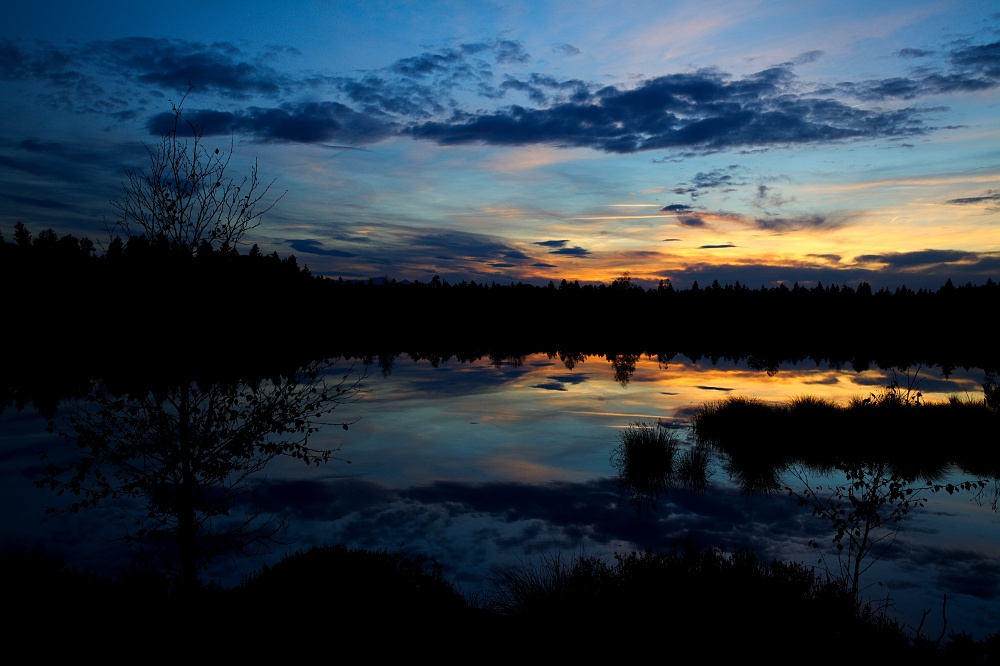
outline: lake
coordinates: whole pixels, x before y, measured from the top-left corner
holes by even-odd
[[[901,371],[839,369],[813,364],[785,364],[769,372],[749,368],[745,362],[676,359],[577,357],[574,361],[539,353],[519,358],[427,361],[396,357],[389,372],[370,366],[361,399],[337,408],[336,418],[356,420],[346,432],[338,428],[322,431],[317,446],[339,446],[341,459],[316,468],[294,460],[276,460],[267,468],[267,483],[256,498],[288,524],[282,544],[268,556],[235,563],[220,559],[210,575],[229,585],[268,562],[315,545],[334,544],[427,555],[442,564],[444,575],[469,596],[488,591],[493,567],[537,565],[557,557],[569,560],[581,554],[612,558],[614,554],[688,546],[752,549],[759,558],[795,561],[824,568],[808,541],[830,542],[830,529],[788,495],[744,496],[729,479],[723,460],[713,459],[706,493],[672,487],[642,513],[623,499],[611,457],[624,429],[637,422],[667,428],[686,440],[691,416],[702,404],[736,394],[777,401],[807,394],[843,402],[878,391],[894,380],[920,391],[925,402],[954,396],[982,399],[983,372],[976,370],[924,368]],[[869,599],[889,601],[891,615],[916,628],[927,609],[922,633],[935,638],[942,628],[942,600],[946,594],[947,631],[965,631],[980,639],[1000,628],[1000,517],[989,504],[995,490],[991,485],[983,503],[965,494],[933,493],[923,509],[910,513],[891,548],[861,580]],[[42,507],[57,500],[51,492],[35,490],[31,483],[41,472],[37,451],[54,445],[37,415],[9,410],[0,414],[0,500],[6,508],[0,532],[6,547],[39,545],[84,566],[106,567],[120,555],[121,544],[101,540],[121,533],[116,514],[95,510],[43,520]]]

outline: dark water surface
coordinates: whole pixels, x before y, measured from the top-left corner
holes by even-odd
[[[315,545],[342,543],[352,547],[397,550],[434,557],[443,567],[444,575],[468,594],[487,591],[492,567],[538,565],[546,559],[670,549],[679,545],[751,549],[759,556],[815,564],[825,570],[808,541],[830,542],[830,529],[785,494],[746,497],[731,483],[721,460],[713,460],[707,493],[673,488],[659,498],[655,510],[638,513],[623,500],[610,458],[623,429],[634,423],[659,424],[686,438],[689,418],[700,405],[735,394],[777,401],[807,394],[843,402],[879,390],[895,379],[903,386],[916,380],[925,401],[982,397],[982,371],[957,370],[944,377],[936,367],[901,373],[787,365],[770,374],[730,362],[672,362],[664,366],[649,358],[637,358],[632,373],[598,355],[568,364],[541,354],[501,362],[417,361],[398,357],[388,376],[371,367],[362,400],[338,408],[338,418],[358,418],[348,431],[323,430],[318,446],[341,445],[341,460],[316,468],[291,460],[276,460],[267,470],[268,483],[257,498],[289,524],[282,537],[288,543],[264,558],[235,562],[219,560],[211,575],[229,585],[268,562]],[[929,608],[922,632],[935,637],[940,632],[942,597],[946,594],[948,630],[966,631],[978,638],[1000,630],[1000,515],[966,495],[932,494],[925,508],[910,514],[891,549],[861,580],[869,598],[890,601],[894,616],[915,627]],[[101,540],[119,533],[117,513],[93,511],[42,521],[42,505],[57,500],[50,492],[35,490],[31,483],[42,472],[36,450],[53,444],[35,416],[9,410],[0,415],[0,500],[3,512],[0,536],[7,547],[40,545],[81,565],[108,566],[123,548]]]

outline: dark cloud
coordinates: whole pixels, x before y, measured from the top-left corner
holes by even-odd
[[[683,239],[677,238],[665,238],[660,241],[662,242],[678,242],[682,240]]]
[[[903,58],[924,58],[933,55],[933,51],[916,48],[903,48],[896,52],[896,55]]]
[[[758,208],[772,207],[781,207],[789,201],[774,188],[763,184],[759,184],[756,189],[753,205]]]
[[[566,391],[568,390],[566,386],[558,382],[548,382],[533,385],[530,387],[543,390],[562,391]]]
[[[371,115],[359,113],[342,104],[335,102],[315,102],[311,103],[285,104],[275,108],[250,107],[242,111],[234,112],[207,110],[184,111],[185,118],[207,136],[228,134],[235,131],[253,136],[259,141],[272,142],[321,143],[332,141],[345,144],[365,144],[374,143],[391,135],[394,129],[391,123]],[[174,113],[164,112],[152,117],[146,124],[150,134],[159,136],[173,128]]]
[[[945,203],[955,205],[964,205],[1000,202],[1000,191],[996,190],[987,190],[984,195],[976,197],[970,197],[947,200]]]
[[[427,53],[399,60],[390,67],[392,71],[406,76],[421,77],[446,71],[452,66],[465,58],[460,52],[447,51],[440,53]]]
[[[950,60],[954,66],[964,72],[974,72],[993,82],[994,86],[1000,83],[1000,42],[994,42],[989,44],[968,46],[955,49],[950,55]]]
[[[891,98],[907,100],[925,96],[979,91],[992,89],[1000,86],[1000,41],[987,44],[958,46],[947,54],[948,69],[923,67],[913,70],[910,76],[879,80],[841,83],[837,88],[864,100],[880,100]],[[902,49],[896,54],[906,58],[924,57],[932,53],[919,49]]]
[[[395,233],[391,247],[384,247],[387,264],[419,264],[426,260],[427,255],[438,257],[449,266],[465,261],[478,262],[485,264],[501,264],[520,265],[517,261],[528,261],[530,257],[511,245],[483,235],[454,231],[443,231],[435,233],[416,233],[411,230],[400,229]]]
[[[670,278],[675,288],[688,289],[695,280],[704,285],[716,280],[723,284],[733,284],[737,281],[753,287],[758,286],[774,287],[782,283],[790,286],[796,282],[802,286],[813,285],[818,283],[856,286],[864,281],[874,289],[885,287],[892,289],[904,285],[913,289],[923,288],[936,290],[950,278],[955,284],[984,284],[989,278],[996,282],[1000,272],[1000,252],[976,254],[958,251],[939,251],[944,263],[921,263],[934,261],[934,256],[929,252],[907,259],[906,255],[872,255],[856,258],[850,263],[832,263],[824,256],[814,263],[802,262],[786,265],[759,263],[721,264],[715,263],[689,264],[684,269],[665,276]],[[877,260],[885,262],[881,265],[872,265]]]
[[[466,55],[476,55],[485,51],[489,51],[491,48],[489,44],[483,43],[466,43],[459,47],[461,52]]]
[[[30,138],[10,143],[0,142],[0,165],[16,171],[67,183],[92,183],[99,182],[106,185],[108,174],[121,173],[123,160],[145,154],[141,146],[104,146],[97,148],[89,144],[56,142]]]
[[[231,43],[206,44],[177,39],[133,37],[108,41],[93,41],[82,50],[83,55],[100,62],[114,71],[145,84],[165,87],[170,90],[183,91],[192,85],[197,89],[224,92],[231,95],[263,94],[276,95],[287,82],[285,77],[259,59],[254,59]]]
[[[683,214],[692,212],[694,210],[692,207],[685,204],[669,204],[659,208],[660,212],[672,214]]]
[[[578,385],[588,382],[586,375],[560,375],[548,377],[550,381],[534,385],[533,388],[545,390],[551,390],[564,391],[568,390],[566,385]]]
[[[674,74],[647,80],[628,90],[610,85],[597,91],[586,101],[566,101],[543,108],[528,108],[516,105],[490,113],[464,114],[449,121],[434,121],[417,124],[409,130],[412,136],[446,145],[477,143],[500,145],[544,144],[565,147],[587,147],[615,154],[662,149],[693,149],[705,153],[746,146],[763,146],[908,136],[926,131],[917,109],[866,110],[829,99],[810,98],[793,93],[794,77],[788,68],[776,67],[736,80],[710,68],[689,74]]]
[[[561,53],[566,56],[571,57],[578,55],[581,53],[580,49],[572,45],[567,43],[559,44],[553,46],[553,52]]]
[[[859,263],[879,263],[891,268],[911,268],[923,266],[970,261],[977,259],[980,255],[972,252],[956,250],[944,250],[928,249],[921,251],[902,253],[894,253],[863,255],[856,257],[855,261]]]
[[[691,183],[680,185],[671,189],[674,194],[689,194],[693,201],[702,194],[702,190],[720,189],[724,192],[731,192],[748,183],[744,178],[738,177],[743,168],[737,165],[729,165],[728,167],[714,169],[708,172],[699,172],[691,179]]]
[[[48,81],[53,84],[64,84],[82,75],[77,71],[78,59],[70,49],[59,48],[48,42],[34,41],[29,48],[9,39],[2,39],[0,43],[0,80],[36,79]]]
[[[581,80],[575,79],[561,81],[549,76],[534,73],[524,80],[508,75],[498,89],[503,93],[513,90],[525,94],[533,102],[540,105],[547,103],[552,99],[560,101],[583,102],[589,99],[591,95],[591,87]]]
[[[494,50],[495,59],[497,63],[508,64],[524,64],[531,60],[530,56],[524,49],[523,45],[519,41],[511,40],[498,40],[495,45]]]
[[[547,241],[534,242],[535,244],[543,247],[552,248],[556,248],[563,247],[570,241],[566,240],[549,240]]]
[[[737,246],[731,243],[727,243],[728,244],[704,245],[700,246],[699,249],[717,249],[732,248]]]
[[[787,66],[791,66],[811,63],[816,61],[825,54],[820,50],[810,50],[812,51],[805,52],[797,56],[784,64]]]
[[[32,197],[9,194],[3,194],[4,198],[11,201],[35,207],[56,210],[71,210],[76,207],[61,201],[50,199],[41,199]]]
[[[682,216],[678,218],[677,222],[682,226],[694,228],[699,228],[706,227],[707,223],[702,218],[694,216]]]
[[[280,73],[271,63],[296,51],[287,47],[269,47],[256,54],[226,42],[208,44],[179,39],[133,37],[62,48],[43,43],[23,44],[7,40],[0,44],[0,61],[4,78],[38,77],[75,93],[48,96],[48,104],[77,104],[79,109],[128,118],[150,98],[120,96],[122,103],[112,102],[91,77],[96,69],[120,82],[140,83],[152,94],[162,89],[180,94],[194,84],[195,90],[222,93],[231,101],[260,95],[277,98],[294,91],[332,89],[344,101],[286,102],[267,107],[203,110],[199,119],[210,132],[246,131],[262,141],[322,142],[334,139],[345,145],[369,144],[397,133],[442,144],[539,145],[586,147],[609,153],[661,150],[677,155],[697,155],[729,150],[756,150],[802,144],[909,137],[927,133],[926,108],[868,109],[842,102],[825,93],[804,93],[791,68],[816,60],[820,51],[805,52],[787,63],[738,78],[710,68],[646,79],[633,86],[611,85],[600,87],[578,80],[560,80],[545,74],[516,75],[509,72],[496,84],[492,67],[524,65],[532,59],[519,41],[503,39],[429,51],[354,77]],[[924,95],[988,89],[1000,84],[1000,43],[955,46],[947,55],[947,67],[884,80],[844,82],[833,88],[864,99],[911,99]],[[530,105],[471,111],[460,100],[459,91],[497,100],[511,92],[523,93]],[[568,44],[555,47],[567,54],[578,51]],[[913,58],[917,50],[905,49],[899,54]],[[162,117],[155,117],[150,126],[162,127]]]
[[[838,217],[826,216],[815,214],[798,216],[793,218],[781,217],[755,218],[754,225],[763,230],[786,232],[784,231],[829,229],[841,227],[844,221]]]
[[[505,92],[511,90],[522,92],[532,101],[539,104],[543,104],[547,101],[547,97],[544,91],[526,82],[510,77],[501,84],[500,89]]]
[[[316,255],[335,257],[355,257],[359,255],[356,253],[333,249],[325,249],[319,241],[311,239],[289,241],[289,246],[297,252]]]
[[[426,118],[445,112],[446,108],[441,103],[440,96],[436,97],[432,95],[431,86],[408,82],[401,82],[376,75],[370,75],[357,79],[338,79],[336,87],[347,96],[348,101],[359,104],[365,112],[375,114],[386,114],[404,116],[415,118]]]
[[[551,251],[549,254],[576,256],[586,256],[592,254],[589,250],[579,247],[562,247]]]

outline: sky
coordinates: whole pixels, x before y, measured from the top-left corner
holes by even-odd
[[[6,7],[0,40],[0,231],[9,242],[15,223],[106,242],[128,169],[148,165],[147,146],[155,146],[176,103],[199,129],[206,147],[233,153],[227,174],[240,181],[257,163],[271,209],[244,239],[331,277],[492,282],[609,282],[625,273],[642,286],[732,283],[771,287],[784,283],[922,288],[1000,280],[1000,7],[989,1],[685,2],[173,2],[168,6],[129,2],[42,2]]]

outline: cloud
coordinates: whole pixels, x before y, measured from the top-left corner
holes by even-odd
[[[580,54],[582,52],[576,47],[567,43],[563,43],[561,44],[557,44],[553,46],[553,52],[560,53],[568,57],[572,57]]]
[[[689,194],[692,200],[696,200],[706,190],[720,189],[724,192],[736,191],[740,187],[745,185],[749,182],[738,175],[744,169],[736,164],[723,168],[717,168],[707,172],[697,172],[691,179],[691,183],[683,183],[671,189],[674,194]]]
[[[453,65],[464,60],[464,56],[460,52],[450,51],[440,53],[427,53],[398,60],[391,67],[392,71],[406,76],[423,77],[436,73],[447,71]]]
[[[548,254],[579,256],[586,256],[592,254],[589,250],[579,247],[561,247],[552,251]]]
[[[682,226],[693,228],[699,228],[706,227],[707,223],[702,218],[694,216],[680,216],[677,221]]]
[[[333,249],[324,249],[319,241],[311,239],[304,239],[302,240],[295,240],[289,242],[290,247],[297,252],[316,255],[336,257],[355,257],[359,255],[356,253]]]
[[[551,98],[563,101],[584,101],[588,99],[591,93],[590,86],[581,80],[575,79],[560,81],[550,76],[533,73],[524,81],[509,75],[505,77],[504,82],[499,86],[499,90],[504,93],[513,90],[525,94],[533,103],[541,105],[549,102]]]
[[[727,244],[705,245],[699,246],[699,249],[717,249],[732,248],[737,246],[731,243],[725,243]]]
[[[634,88],[605,87],[582,99],[558,103],[541,109],[517,105],[491,112],[466,113],[445,121],[430,121],[416,124],[408,131],[413,137],[446,145],[477,143],[493,145],[518,145],[543,144],[564,147],[587,147],[609,153],[631,153],[650,150],[693,149],[703,154],[736,148],[910,136],[926,132],[918,110],[905,108],[888,111],[863,109],[831,99],[812,98],[794,93],[794,76],[788,68],[776,67],[735,80],[711,68],[688,74],[673,74],[643,81]]]
[[[535,242],[535,244],[543,247],[552,248],[560,248],[565,246],[569,241],[567,240],[551,240],[547,241],[543,241]]]
[[[664,206],[659,209],[662,212],[672,214],[683,214],[692,212],[694,210],[692,207],[685,204],[670,204]]]
[[[98,149],[83,145],[41,140],[34,138],[28,138],[16,142],[0,144],[0,164],[16,171],[66,183],[93,183],[97,180],[104,182],[102,176],[109,173],[121,173],[123,154],[128,158],[140,155],[143,150],[141,146],[117,146]]]
[[[335,141],[346,144],[371,144],[391,136],[394,130],[391,123],[368,114],[358,113],[338,102],[311,102],[294,104],[289,103],[273,108],[251,107],[242,111],[230,112],[200,109],[183,112],[185,118],[207,136],[228,134],[237,131],[253,136],[264,142],[321,143]],[[151,135],[163,135],[173,127],[174,113],[164,112],[151,117],[146,125]]]
[[[1000,252],[977,253],[943,250],[918,253],[916,257],[907,257],[904,252],[897,255],[870,255],[856,258],[850,263],[832,263],[824,256],[818,257],[819,261],[800,261],[778,264],[742,261],[732,264],[722,264],[714,262],[692,263],[668,275],[675,288],[686,289],[696,280],[703,285],[717,280],[722,284],[733,284],[737,281],[745,285],[774,287],[781,283],[807,285],[824,284],[857,285],[865,281],[875,290],[882,287],[893,288],[905,285],[913,289],[923,288],[936,290],[950,278],[955,284],[984,284],[989,278],[996,282],[1000,269]],[[943,263],[933,263],[936,259],[943,259]],[[935,257],[932,252],[941,252]]]
[[[948,68],[920,68],[913,70],[910,76],[858,82],[846,82],[838,84],[838,88],[863,100],[882,100],[891,98],[907,100],[925,96],[984,91],[1000,86],[1000,41],[987,44],[959,46],[947,53]],[[932,52],[919,49],[902,49],[896,54],[906,58],[921,58]]]
[[[77,207],[64,202],[52,199],[45,199],[9,194],[2,195],[5,199],[30,206],[55,210],[72,210]]]
[[[971,261],[975,260],[979,257],[978,253],[956,250],[948,250],[926,249],[928,250],[902,253],[893,253],[862,255],[855,257],[855,262],[862,263],[873,263],[882,264],[890,268],[899,268],[910,269],[915,267]]]
[[[812,51],[805,52],[785,63],[786,66],[790,66],[804,64],[808,64],[816,61],[825,54],[820,50],[810,50]]]
[[[808,254],[804,256],[813,257],[827,261],[831,263],[839,263],[842,259],[841,255],[833,254]]]
[[[922,135],[931,129],[924,121],[927,108],[866,109],[811,91],[794,76],[793,67],[820,58],[820,51],[808,51],[784,64],[737,78],[713,68],[648,78],[635,83],[599,86],[576,79],[564,80],[539,72],[522,75],[507,72],[497,84],[493,68],[515,69],[532,61],[520,41],[502,39],[428,51],[355,76],[283,72],[273,66],[274,59],[296,51],[286,47],[271,47],[254,54],[225,41],[209,44],[180,39],[133,37],[64,47],[38,42],[29,46],[9,40],[0,43],[3,78],[37,78],[65,91],[48,97],[49,104],[76,104],[80,110],[105,113],[117,118],[133,117],[161,89],[183,93],[192,83],[196,90],[223,94],[228,102],[258,96],[275,98],[273,106],[201,110],[199,121],[221,133],[235,126],[262,141],[317,143],[335,139],[345,145],[371,144],[398,133],[443,145],[483,144],[509,146],[541,145],[566,148],[584,147],[614,155],[659,150],[681,156],[855,140],[894,139]],[[912,99],[923,95],[982,90],[1000,85],[1000,42],[953,47],[943,68],[915,70],[910,76],[878,80],[842,82],[830,89],[865,99]],[[113,101],[94,93],[101,88],[95,76],[144,85],[149,93]],[[469,95],[495,101],[513,92],[523,94],[530,105],[511,104],[502,108],[469,110]],[[318,101],[278,101],[293,92],[325,90],[337,98]],[[565,43],[554,48],[568,55],[579,51]],[[163,127],[162,114],[149,120],[149,127]],[[897,52],[910,59],[918,54],[912,48]]]
[[[497,63],[510,64],[523,64],[529,62],[531,58],[524,49],[523,44],[518,41],[512,40],[498,40],[495,45],[494,52]]]
[[[971,205],[987,203],[995,203],[1000,202],[1000,191],[991,189],[986,191],[984,195],[976,197],[969,197],[948,200],[944,203],[952,205]]]
[[[839,217],[814,214],[812,215],[802,215],[794,217],[778,217],[756,218],[752,221],[760,229],[768,231],[779,231],[783,232],[797,230],[813,230],[838,228],[844,223]]]
[[[277,95],[286,79],[276,70],[251,57],[233,44],[221,42],[210,45],[178,39],[132,37],[114,40],[90,42],[83,50],[84,54],[125,75],[133,77],[139,82],[181,91],[192,85],[200,89],[243,95],[254,94]]]
[[[780,207],[790,202],[772,187],[767,186],[761,183],[757,187],[754,199],[752,203],[756,208],[763,208],[771,206],[776,207]]]
[[[32,79],[47,80],[52,83],[66,82],[73,77],[77,62],[73,52],[67,49],[61,49],[50,43],[44,42],[34,42],[31,48],[25,48],[10,39],[2,39],[0,43],[0,80],[15,80]]]

